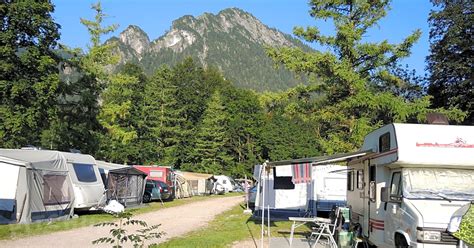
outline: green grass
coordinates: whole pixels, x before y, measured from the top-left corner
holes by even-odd
[[[155,248],[178,247],[228,247],[236,241],[251,239],[254,239],[258,243],[261,235],[261,222],[251,220],[250,215],[243,213],[243,206],[237,206],[232,209],[219,215],[204,228],[189,233],[184,237],[170,239],[169,241],[153,246]],[[271,222],[271,237],[285,236],[289,237],[289,231],[292,223],[288,221],[281,221],[277,222]],[[303,225],[297,229],[295,233],[295,237],[300,236],[311,229]]]
[[[45,234],[88,226],[107,221],[111,221],[115,218],[109,214],[99,213],[95,214],[90,214],[82,215],[78,218],[63,221],[59,221],[48,223],[17,224],[4,225],[0,225],[0,240],[11,239],[15,239],[28,236]],[[239,195],[237,192],[224,195],[212,196],[195,196],[190,198],[178,199],[172,201],[164,202],[164,206],[159,202],[154,202],[147,204],[143,207],[138,208],[126,209],[135,215],[155,211],[159,211],[160,209],[173,207],[190,203],[218,197],[226,197]]]

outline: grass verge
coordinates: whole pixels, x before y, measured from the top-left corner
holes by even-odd
[[[180,247],[188,248],[201,247],[230,247],[234,242],[251,239],[256,241],[260,240],[261,232],[261,222],[252,220],[250,219],[250,215],[243,213],[243,207],[239,205],[230,210],[219,215],[204,228],[189,233],[184,237],[170,239],[169,241],[153,246],[155,248]],[[271,236],[274,237],[289,236],[289,232],[291,225],[291,221],[281,221],[277,222],[271,222]],[[295,233],[295,237],[301,236],[302,233],[311,231],[307,226],[301,226]]]
[[[28,236],[45,234],[88,226],[99,223],[113,220],[114,219],[110,214],[102,213],[96,213],[94,214],[86,214],[79,216],[81,217],[64,221],[35,223],[29,224],[20,224],[0,225],[0,240],[21,238]],[[190,198],[178,199],[171,201],[164,202],[164,205],[161,205],[161,202],[154,202],[147,204],[143,207],[127,209],[127,210],[135,215],[161,210],[160,209],[173,207],[190,203],[218,197],[226,197],[239,195],[237,192],[224,195],[200,196],[195,196]]]

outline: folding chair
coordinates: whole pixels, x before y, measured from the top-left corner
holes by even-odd
[[[330,245],[330,247],[334,247],[337,248],[337,244],[334,238],[335,231],[338,224],[338,221],[340,217],[340,209],[337,207],[332,211],[331,216],[333,218],[317,218],[315,222],[316,226],[317,226],[315,230],[311,233],[310,240],[314,237],[316,237],[316,239],[312,246],[314,248],[319,241],[322,235],[328,238],[328,241]]]

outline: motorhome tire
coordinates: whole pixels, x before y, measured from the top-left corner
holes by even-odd
[[[409,247],[407,242],[405,238],[406,237],[404,237],[400,234],[396,234],[395,237],[395,244],[396,248],[407,248]]]

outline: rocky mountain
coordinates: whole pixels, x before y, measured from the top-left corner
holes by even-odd
[[[222,10],[217,15],[206,13],[198,17],[187,15],[173,21],[170,30],[156,40],[151,41],[145,32],[136,26],[128,26],[118,37],[114,37],[106,42],[116,41],[118,45],[115,52],[121,55],[120,64],[131,62],[141,65],[148,74],[152,74],[160,65],[165,64],[173,65],[190,56],[204,66],[216,66],[222,71],[226,78],[231,80],[237,86],[261,91],[268,90],[274,91],[286,89],[299,83],[302,79],[296,79],[293,74],[283,68],[275,69],[272,61],[265,53],[265,46],[277,47],[281,46],[300,47],[306,50],[311,49],[300,41],[275,29],[270,28],[261,22],[251,14],[236,8]]]

